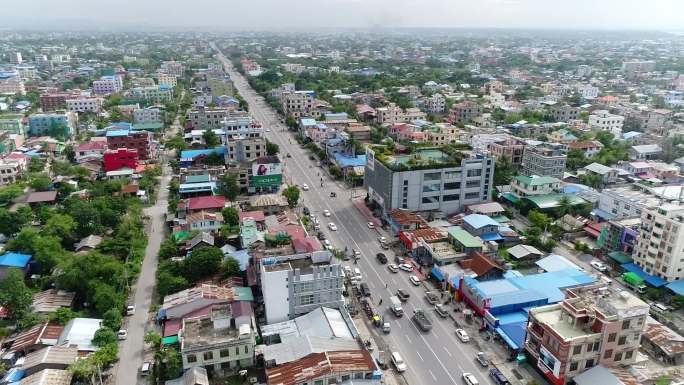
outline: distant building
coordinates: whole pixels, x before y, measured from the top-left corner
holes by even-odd
[[[147,131],[133,131],[126,129],[115,129],[113,130],[108,130],[106,134],[107,142],[107,147],[111,150],[115,150],[121,148],[127,148],[137,150],[139,160],[143,160],[143,161],[156,158],[157,154],[157,145],[153,138],[152,133]]]
[[[181,63],[174,61],[167,61],[162,63],[160,67],[160,71],[166,74],[171,75],[177,77],[183,77],[185,68]]]
[[[315,93],[312,91],[284,91],[281,97],[282,108],[286,116],[291,116],[297,118],[305,116],[312,116],[315,108]]]
[[[156,107],[148,107],[146,108],[138,108],[133,111],[134,123],[158,123],[162,122],[163,118],[163,111]]]
[[[102,107],[103,99],[98,97],[79,97],[77,98],[66,99],[66,109],[71,112],[88,112],[99,113]]]
[[[656,62],[651,60],[633,60],[629,61],[622,62],[622,69],[625,73],[630,74],[646,72],[651,72],[655,70],[656,66]]]
[[[494,141],[488,144],[488,149],[492,156],[497,160],[501,157],[505,157],[508,158],[512,166],[518,168],[522,163],[523,155],[526,144],[523,140],[513,137],[508,137],[504,139]]]
[[[448,116],[447,121],[452,124],[462,125],[470,123],[475,118],[482,115],[482,110],[481,106],[476,103],[469,101],[464,101],[466,102],[457,103],[452,106]]]
[[[665,203],[654,209],[644,209],[641,214],[642,222],[633,256],[635,264],[641,268],[647,274],[669,281],[684,279],[684,205]]]
[[[589,117],[589,126],[593,129],[612,132],[616,137],[620,137],[622,134],[622,129],[624,121],[624,117],[622,116],[609,113],[607,110],[597,110],[592,113]]]
[[[104,76],[97,80],[93,81],[93,93],[98,94],[107,95],[120,92],[123,88],[123,81],[120,75],[115,75],[113,76]]]
[[[561,185],[561,180],[553,177],[532,175],[533,176],[526,176],[518,175],[512,180],[511,185],[512,189],[518,196],[522,197],[538,195],[545,195],[559,192]]]
[[[136,149],[120,148],[113,150],[107,150],[103,155],[104,168],[106,172],[117,170],[125,167],[135,170],[138,164],[138,152]]]
[[[159,86],[160,85],[163,85],[171,87],[175,87],[177,84],[177,76],[161,73],[157,76]]]
[[[523,156],[521,174],[527,176],[537,175],[540,176],[550,176],[558,179],[562,179],[566,164],[567,157],[561,147],[549,144],[544,144],[539,146],[527,146],[524,151]]]
[[[0,159],[0,186],[5,185],[16,183],[21,177],[23,173],[24,169],[22,162],[17,161],[9,159]]]
[[[172,100],[173,96],[173,87],[166,85],[157,85],[159,86],[136,87],[130,89],[129,94],[131,98],[138,99],[142,99],[149,102],[158,103],[164,103]]]
[[[72,135],[76,127],[77,121],[77,117],[75,113],[71,112],[67,112],[63,113],[39,114],[30,115],[28,119],[29,125],[28,123],[27,136],[45,136],[49,135],[50,131],[61,127],[65,128],[68,136]]]

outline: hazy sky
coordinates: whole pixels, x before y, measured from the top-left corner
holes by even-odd
[[[397,27],[526,28],[599,29],[641,29],[684,30],[684,0],[20,0],[4,1],[0,24],[29,27],[36,25],[47,29],[53,22],[61,26],[87,24],[107,27],[133,24],[142,27],[206,27],[232,29],[313,29],[325,27],[340,28]]]

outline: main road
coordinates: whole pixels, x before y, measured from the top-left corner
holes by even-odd
[[[382,297],[384,304],[381,308],[391,321],[392,331],[385,338],[391,349],[400,352],[409,368],[404,377],[412,385],[429,384],[442,385],[462,383],[462,372],[474,373],[481,384],[492,384],[485,370],[474,361],[476,352],[471,344],[463,344],[456,338],[452,322],[437,317],[424,300],[424,290],[409,283],[407,274],[402,272],[395,274],[390,273],[385,266],[376,262],[375,255],[382,251],[377,240],[379,233],[368,228],[366,218],[352,203],[350,190],[323,176],[325,187],[321,187],[320,176],[325,174],[309,158],[309,154],[299,146],[283,124],[275,111],[249,85],[243,76],[236,72],[228,59],[213,45],[226,70],[230,75],[238,91],[248,104],[252,115],[265,126],[267,139],[279,145],[281,154],[290,154],[291,158],[285,156],[286,181],[300,185],[307,184],[311,190],[302,193],[303,204],[319,217],[333,245],[339,248],[345,247],[361,251],[362,257],[358,265],[372,291],[372,298],[376,303]],[[411,300],[404,305],[407,316],[396,318],[390,316],[387,306],[390,296],[399,288],[407,289],[411,294]],[[428,333],[420,332],[410,318],[415,308],[422,308],[428,311],[434,323],[433,329]],[[333,221],[338,227],[338,231],[329,231],[326,225]],[[326,209],[332,213],[332,217],[326,218],[321,213]],[[336,198],[330,198],[330,192],[338,193]]]

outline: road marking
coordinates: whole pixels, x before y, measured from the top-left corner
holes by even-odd
[[[434,381],[437,381],[437,378],[436,377],[431,370],[428,370],[429,373],[432,377]]]
[[[412,343],[412,342],[409,336],[407,335],[405,336],[407,341],[410,343]]]
[[[446,347],[447,346],[443,346],[443,348],[447,354],[451,357],[453,357],[452,355]]]
[[[422,361],[424,361],[423,357],[422,357],[418,351],[416,351],[416,353],[421,360]]]
[[[403,326],[402,326],[400,321],[397,319],[396,322],[399,328],[403,328]]]

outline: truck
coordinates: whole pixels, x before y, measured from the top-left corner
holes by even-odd
[[[431,291],[429,291],[425,293],[426,300],[427,300],[429,304],[434,305],[439,302],[440,298],[440,297],[439,293]]]
[[[640,277],[635,273],[631,272],[627,272],[622,275],[623,280],[628,287],[634,291],[640,294],[644,294],[646,290],[646,286],[644,283],[644,279]]]
[[[433,326],[431,321],[427,314],[421,309],[415,309],[414,312],[412,319],[421,329],[422,330],[426,332],[430,330],[431,330],[432,326]]]
[[[390,296],[390,304],[391,302],[390,308],[394,315],[398,317],[402,317],[404,313],[402,308],[400,299],[396,296],[392,296],[391,298]]]

